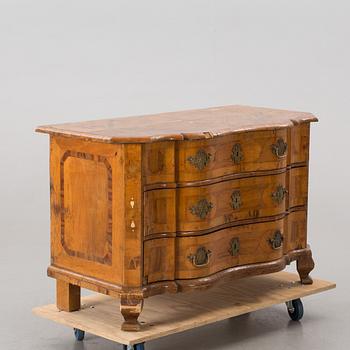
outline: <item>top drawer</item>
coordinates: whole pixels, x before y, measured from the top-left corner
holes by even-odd
[[[286,128],[271,130],[265,130],[237,133],[229,135],[199,140],[168,142],[162,142],[145,145],[144,156],[144,166],[145,184],[166,183],[178,183],[200,181],[241,173],[279,169],[284,168],[293,163],[304,163],[308,161],[309,138],[309,124],[305,123]]]
[[[219,177],[231,174],[263,170],[277,169],[286,167],[288,163],[288,154],[289,150],[287,129],[277,129],[279,130],[260,131],[240,133],[212,139],[187,142],[180,142],[178,150],[178,181],[183,182],[203,180]]]

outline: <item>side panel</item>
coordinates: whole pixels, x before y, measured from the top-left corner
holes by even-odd
[[[121,286],[125,285],[134,286],[141,286],[142,265],[141,263],[142,255],[141,229],[142,225],[141,158],[141,146],[103,144],[61,137],[51,137],[50,150],[51,229],[51,265],[57,269],[67,270],[98,285],[98,280]]]

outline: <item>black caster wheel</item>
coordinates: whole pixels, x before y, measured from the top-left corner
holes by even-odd
[[[75,328],[74,329],[74,334],[77,341],[83,341],[85,336],[85,332],[82,330]]]
[[[301,299],[299,299],[301,298],[286,302],[288,313],[290,317],[293,321],[298,321],[302,319],[304,312],[303,305]]]
[[[123,350],[145,350],[145,348],[144,343],[140,343],[132,346],[128,345],[123,345]]]

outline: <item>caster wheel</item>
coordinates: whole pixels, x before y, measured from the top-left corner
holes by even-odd
[[[304,312],[303,305],[301,299],[296,299],[286,303],[288,311],[288,313],[290,317],[293,321],[298,321],[302,319]]]
[[[85,332],[82,330],[74,328],[74,334],[77,341],[83,341],[85,336]]]
[[[141,344],[132,345],[134,346],[127,345],[123,345],[123,350],[145,350],[144,343],[139,343]]]

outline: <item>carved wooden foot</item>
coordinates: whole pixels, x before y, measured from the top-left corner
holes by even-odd
[[[312,278],[308,274],[313,270],[314,266],[314,262],[312,258],[312,254],[311,250],[307,250],[306,252],[297,258],[297,270],[299,274],[300,278],[302,284],[312,284],[313,282]]]
[[[142,310],[143,306],[143,296],[136,294],[126,294],[121,296],[120,309],[125,321],[123,323],[121,327],[122,331],[138,331],[141,329],[141,325],[137,320]]]
[[[70,312],[79,310],[81,305],[81,298],[80,287],[61,280],[56,280],[56,302],[58,310]]]

